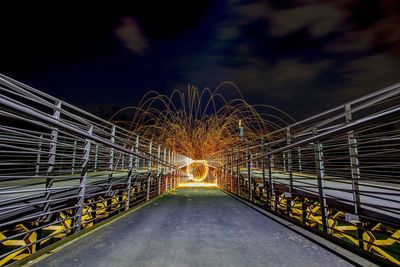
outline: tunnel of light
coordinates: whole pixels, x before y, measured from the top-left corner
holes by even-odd
[[[202,160],[195,160],[195,161],[187,166],[187,170],[186,171],[193,181],[198,182],[204,181],[208,175],[209,169],[207,162],[208,161]]]

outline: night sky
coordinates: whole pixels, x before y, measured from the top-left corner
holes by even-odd
[[[108,5],[96,2],[62,5],[39,5],[35,2],[32,6],[22,5],[3,9],[0,19],[1,40],[0,45],[0,72],[80,107],[93,112],[102,107],[107,110],[115,106],[122,107],[135,105],[147,91],[154,90],[169,94],[174,88],[184,88],[189,84],[213,88],[226,79],[236,83],[251,104],[269,104],[286,110],[298,120],[394,83],[400,81],[400,1],[349,0],[337,1],[284,0],[270,1],[256,1],[222,0],[218,1],[192,0],[183,5],[173,1],[144,1],[145,5],[131,4],[139,1],[122,4],[112,1]]]

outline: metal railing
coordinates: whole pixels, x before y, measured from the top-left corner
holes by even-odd
[[[248,200],[306,227],[314,230],[347,246],[353,247],[361,253],[392,264],[400,266],[400,85],[397,84],[322,113],[256,140],[247,140],[230,149],[212,155],[209,160],[220,162],[218,187]]]
[[[19,260],[50,244],[67,236],[89,227],[104,219],[163,193],[176,187],[179,181],[180,173],[175,164],[181,156],[168,148],[144,138],[53,97],[3,75],[0,75],[0,262],[0,266]]]

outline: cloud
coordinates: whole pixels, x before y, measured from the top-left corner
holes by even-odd
[[[227,26],[223,26],[218,29],[217,33],[220,39],[226,41],[230,41],[235,39],[239,37],[240,36],[240,32],[238,28],[237,27]]]
[[[262,101],[268,98],[268,101],[276,100],[281,101],[292,101],[306,92],[307,87],[317,79],[319,75],[323,74],[331,68],[332,61],[325,60],[314,62],[306,62],[299,58],[291,58],[271,63],[256,57],[248,57],[241,66],[236,66],[229,63],[230,60],[223,57],[210,55],[206,56],[199,56],[193,55],[185,58],[181,61],[182,66],[187,66],[183,75],[189,80],[200,85],[207,80],[207,86],[216,85],[223,80],[229,80],[234,82],[248,94],[255,95]]]
[[[345,102],[399,81],[398,76],[400,68],[400,26],[399,12],[390,13],[380,16],[382,11],[368,6],[368,14],[377,15],[367,19],[354,7],[363,3],[351,0],[325,1],[297,1],[288,8],[274,6],[272,1],[254,1],[250,4],[229,0],[233,4],[227,7],[229,15],[219,22],[212,40],[208,42],[203,54],[199,55],[194,54],[185,56],[180,62],[183,78],[199,85],[211,86],[216,85],[223,80],[230,80],[236,83],[250,99],[256,102],[277,103],[290,110],[296,110],[296,106],[301,106],[300,115],[307,113],[311,114]]]
[[[292,33],[303,28],[307,29],[312,37],[318,38],[336,31],[348,15],[345,9],[342,8],[340,2],[332,3],[304,4],[303,1],[298,1],[297,5],[292,8],[282,9],[275,9],[267,2],[258,1],[254,3],[245,5],[238,11],[242,24],[248,24],[256,20],[263,19],[269,22],[269,26],[267,30],[273,37],[281,37]]]
[[[306,28],[313,37],[321,37],[337,30],[346,16],[345,12],[339,8],[339,6],[332,4],[314,4],[312,5],[307,5],[275,12],[270,14],[269,18],[271,22],[270,33],[274,36],[281,37],[303,28]]]
[[[140,28],[136,20],[130,17],[126,17],[121,19],[121,25],[117,28],[114,31],[117,37],[124,43],[125,47],[132,51],[135,54],[139,55],[143,55],[145,51],[148,46],[146,38],[144,37]]]
[[[348,62],[342,71],[342,75],[348,83],[340,90],[339,95],[342,97],[349,99],[361,96],[362,95],[377,90],[395,83],[400,82],[399,72],[400,68],[400,60],[394,57],[388,52],[377,54],[364,57]]]
[[[273,70],[276,81],[280,82],[284,82],[294,80],[300,80],[309,81],[317,78],[319,74],[320,74],[330,67],[331,63],[327,60],[314,63],[304,63],[297,59],[290,59],[288,60],[283,60],[278,63]]]
[[[327,45],[326,50],[335,53],[340,53],[363,52],[381,45],[387,45],[391,51],[399,55],[400,55],[400,48],[398,44],[400,43],[400,28],[393,25],[400,25],[400,15],[395,13],[378,21],[377,21],[370,26],[362,30],[357,30],[349,31],[344,33],[330,44]]]

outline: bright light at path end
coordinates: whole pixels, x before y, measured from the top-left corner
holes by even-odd
[[[206,160],[193,160],[193,163],[192,163],[187,166],[187,174],[192,177],[192,180],[196,182],[200,182],[204,180],[208,175],[209,169],[208,164]]]

